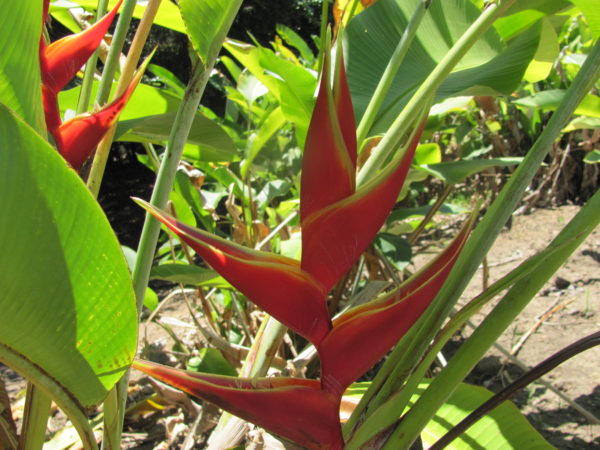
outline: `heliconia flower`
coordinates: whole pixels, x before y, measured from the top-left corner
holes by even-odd
[[[321,363],[321,380],[323,388],[339,395],[387,353],[394,344],[399,341],[424,312],[442,287],[459,255],[474,221],[474,214],[450,245],[424,268],[395,290],[381,298],[352,309],[333,321],[333,329],[317,347]]]
[[[69,35],[46,46],[42,41],[40,52],[42,82],[50,92],[57,94],[72,79],[101,43],[121,5],[123,0],[119,0],[113,10],[91,26],[80,33]]]
[[[340,398],[331,393],[321,389],[318,381],[314,380],[278,377],[268,378],[239,378],[205,374],[181,370],[145,361],[136,360],[132,363],[134,368],[194,396],[213,403],[225,410],[283,437],[311,449],[343,449],[339,413]]]
[[[322,209],[315,211],[302,221],[302,258],[301,267],[320,281],[327,290],[331,289],[351,267],[372,241],[384,222],[396,201],[409,169],[421,134],[425,124],[424,121],[399,161],[392,162],[377,178],[368,183],[352,194]],[[334,180],[314,180],[322,185],[334,184]]]
[[[285,325],[316,344],[322,340],[331,328],[331,322],[326,305],[326,292],[317,280],[300,268],[296,260],[271,253],[253,250],[187,225],[164,212],[141,200],[135,199],[139,204],[176,234],[191,247],[215,270],[252,301]]]
[[[62,123],[55,130],[48,128],[54,139],[59,152],[74,169],[78,170],[92,153],[112,125],[117,121],[120,114],[139,83],[152,55],[151,54],[140,67],[129,85],[123,94],[113,101],[94,113],[82,114]]]
[[[337,85],[337,95],[334,100],[330,86],[329,65],[327,59],[325,59],[317,98],[307,135],[303,156],[301,183],[300,217],[302,223],[315,212],[349,196],[355,191],[356,151],[356,132],[353,111],[346,79],[338,77],[340,81]]]
[[[46,126],[53,135],[61,122],[57,98],[58,94],[73,77],[99,46],[123,1],[119,0],[114,9],[94,24],[80,33],[67,36],[46,46],[42,35],[40,39],[40,64],[42,83],[42,98],[46,121]],[[45,22],[48,12],[49,0],[44,0],[43,22]]]

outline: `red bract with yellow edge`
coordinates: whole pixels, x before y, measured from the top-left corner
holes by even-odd
[[[144,202],[138,202],[190,246],[210,265],[233,285],[272,316],[313,343],[320,357],[321,381],[284,378],[250,380],[191,373],[141,361],[134,363],[134,367],[198,397],[212,402],[242,418],[311,449],[343,449],[339,410],[344,390],[367,371],[398,342],[429,306],[447,278],[463,247],[473,223],[472,217],[451,244],[426,267],[393,291],[347,312],[332,322],[326,307],[327,295],[363,253],[382,226],[394,205],[407,175],[425,123],[421,123],[409,138],[404,150],[375,179],[356,189],[357,154],[356,133],[351,101],[343,66],[335,76],[334,89],[330,88],[328,63],[325,62],[316,102],[307,136],[302,166],[300,220],[302,231],[302,257],[299,261],[249,249],[184,224],[166,213]]]

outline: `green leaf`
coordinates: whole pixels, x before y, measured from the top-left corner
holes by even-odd
[[[151,288],[147,287],[146,288],[145,294],[144,296],[143,305],[150,310],[153,311],[158,305],[159,300],[157,295]]]
[[[45,129],[43,114],[41,94],[41,83],[39,63],[39,39],[42,29],[42,1],[20,1],[16,2],[2,1],[0,5],[0,101],[18,114],[31,126],[39,132]]]
[[[21,356],[25,364],[33,364],[50,377],[83,406],[95,405],[101,402],[109,390],[128,369],[136,350],[137,316],[133,291],[126,262],[118,242],[104,214],[81,180],[50,145],[23,122],[2,106],[0,112],[0,195],[5,213],[0,217],[0,237],[3,247],[0,257],[0,312],[0,344]]]
[[[520,157],[505,157],[503,158],[484,159],[474,160],[463,160],[434,164],[427,164],[421,165],[418,169],[426,172],[444,181],[449,184],[455,184],[460,182],[469,176],[492,167],[501,167],[517,165],[524,159]]]
[[[279,58],[275,53],[268,49],[254,46],[237,41],[229,40],[223,45],[233,56],[264,84],[279,102],[283,113],[287,120],[295,124],[299,145],[303,146],[314,105],[314,95],[317,83],[317,79],[310,71],[287,60]]]
[[[558,59],[560,50],[558,41],[558,37],[554,28],[548,19],[544,18],[541,22],[542,28],[539,45],[534,57],[525,74],[524,79],[531,83],[538,82],[546,79],[551,72],[555,62]]]
[[[585,156],[583,161],[589,164],[596,164],[600,163],[600,150],[594,150],[588,153]]]
[[[181,100],[167,89],[162,89],[144,84],[139,84],[127,104],[120,116],[121,121],[163,114],[177,111]],[[79,87],[59,92],[58,98],[61,115],[64,116],[66,110],[76,110],[80,91]],[[95,81],[92,86],[92,97],[94,97],[98,88],[99,82]]]
[[[568,132],[579,129],[600,129],[600,118],[596,118],[584,116],[580,116],[573,119],[562,131],[564,132]]]
[[[528,97],[521,98],[513,101],[514,104],[530,108],[539,108],[543,110],[547,110],[554,111],[562,101],[565,94],[565,90],[555,89],[540,92]],[[600,118],[600,97],[590,94],[584,97],[582,101],[573,113],[596,118]]]
[[[184,152],[184,157],[197,161],[205,161],[218,162],[231,161],[237,158],[237,150],[234,143],[226,132],[215,122],[209,119],[201,113],[197,113],[193,121]],[[168,113],[120,121],[117,128],[115,139],[126,141],[141,142],[148,142],[166,145],[176,115],[175,111]]]
[[[244,179],[253,161],[269,140],[282,128],[285,123],[285,117],[282,111],[281,107],[277,107],[269,113],[258,130],[251,137],[248,141],[249,145],[249,149],[246,157],[241,166],[241,174]]]
[[[162,1],[160,5],[156,16],[153,23],[182,33],[186,32],[178,7],[172,1]],[[69,21],[63,22],[64,16],[58,12],[65,9],[59,6],[51,6],[50,12],[59,20],[72,31],[80,31],[80,28],[73,28],[75,22]],[[80,5],[88,10],[95,10],[99,0],[68,0],[72,3]],[[146,7],[144,2],[138,2],[133,13],[133,17],[141,19],[144,13]],[[117,2],[117,0],[109,0],[108,7],[109,11]]]
[[[428,143],[424,144],[418,145],[413,162],[414,165],[433,164],[440,163],[442,159],[442,152],[439,145],[436,143]]]
[[[166,263],[152,268],[150,275],[150,279],[157,279],[190,285],[223,286],[227,287],[230,285],[220,277],[215,271],[194,265],[174,263]]]
[[[374,91],[419,0],[379,0],[350,21],[345,33],[346,67],[356,115],[359,121]],[[472,22],[479,16],[479,12],[469,0],[433,1],[420,27],[372,128],[370,135],[385,132],[407,102],[416,88],[430,73]],[[436,101],[459,95],[481,95],[510,94],[518,85],[538,46],[540,26],[532,28],[506,45],[492,28],[483,35],[454,69],[453,73],[443,82],[436,94]]]
[[[387,222],[390,223],[394,221],[402,220],[419,216],[425,216],[431,209],[432,205],[427,205],[421,207],[396,209],[389,215]],[[469,209],[462,206],[448,203],[445,203],[440,207],[439,212],[443,214],[465,214],[470,212]]]
[[[306,42],[293,30],[287,26],[278,24],[276,27],[276,32],[285,42],[299,51],[301,58],[310,63],[314,60],[315,57],[312,51]]]
[[[593,36],[597,39],[600,35],[600,8],[598,8],[598,2],[595,0],[570,0],[579,8],[586,18],[592,32]]]
[[[220,375],[230,376],[234,377],[238,375],[237,371],[223,356],[220,351],[214,348],[203,348],[198,351],[198,356],[190,358],[187,364],[187,370]]]
[[[521,449],[553,449],[527,420],[511,401],[506,401],[470,427],[447,448],[471,450],[475,448],[487,450],[516,448]],[[492,396],[490,391],[482,387],[461,383],[443,406],[438,410],[433,418],[422,431],[421,436],[425,447],[429,447],[456,425],[471,412]],[[361,398],[368,388],[371,382],[354,383],[345,393],[345,397]],[[420,383],[416,391],[410,399],[408,410],[412,406],[429,385],[429,380]]]
[[[182,17],[186,27],[192,45],[199,56],[204,63],[215,58],[216,58],[226,34],[229,30],[231,17],[236,12],[239,7],[239,2],[228,0],[213,0],[209,2],[202,0],[181,0],[179,3]]]
[[[393,265],[394,267],[400,271],[404,270],[411,262],[412,254],[412,250],[411,246],[406,239],[396,235],[388,233],[379,233],[376,238],[374,243]]]
[[[526,419],[512,402],[506,401],[474,424],[462,435],[451,444],[451,448],[460,449],[485,448],[486,450],[512,448],[543,449],[553,449],[551,445],[547,443]],[[492,395],[488,390],[482,387],[461,383],[445,404],[439,409],[431,422],[429,422],[421,434],[424,446],[430,446]],[[411,406],[428,385],[421,383],[416,393],[411,400]]]

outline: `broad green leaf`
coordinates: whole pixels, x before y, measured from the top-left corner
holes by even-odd
[[[2,1],[0,5],[0,101],[18,114],[31,126],[41,133],[45,128],[43,114],[41,94],[41,83],[39,61],[39,40],[42,30],[42,1]]]
[[[431,164],[436,164],[441,162],[442,158],[442,152],[439,145],[435,143],[426,143],[418,146],[416,150],[415,155],[413,162],[414,165]]]
[[[208,2],[204,0],[180,0],[180,4],[181,14],[187,30],[188,35],[195,50],[204,63],[216,57],[220,49],[226,34],[229,30],[231,23],[232,16],[236,13],[239,6],[239,2],[230,0],[212,0]]]
[[[241,165],[241,175],[245,178],[252,162],[270,139],[275,135],[277,131],[281,129],[285,123],[285,117],[282,111],[281,107],[277,107],[268,114],[261,126],[248,140],[249,147],[246,158]]]
[[[379,0],[349,22],[345,34],[346,65],[357,121],[361,118],[385,68],[419,0]],[[469,0],[433,1],[421,25],[371,130],[371,135],[384,132],[398,115],[416,88],[430,73],[472,22],[479,16],[479,12]],[[538,46],[540,27],[536,25],[506,45],[493,29],[484,34],[464,57],[451,74],[442,84],[436,93],[436,101],[460,95],[484,95],[509,94],[517,87]]]
[[[387,222],[390,223],[394,221],[402,220],[418,216],[425,216],[431,209],[432,205],[427,205],[421,207],[396,209],[389,215]],[[460,205],[448,203],[444,203],[439,209],[439,213],[444,214],[463,214],[470,213],[471,210]]]
[[[488,450],[515,449],[549,449],[553,448],[526,419],[512,402],[507,400],[470,427],[446,448],[460,450],[484,449]],[[432,445],[470,413],[492,396],[490,391],[482,387],[461,383],[443,406],[438,410],[433,418],[422,431],[421,436],[424,446],[428,447]],[[345,393],[344,397],[359,398],[368,390],[370,382],[354,383]],[[408,408],[410,408],[429,385],[430,381],[420,382],[416,391],[411,398]]]
[[[600,35],[600,9],[597,0],[570,0],[579,8],[586,18],[594,37],[597,39]]]
[[[290,28],[284,25],[277,25],[276,30],[277,34],[289,45],[297,49],[300,53],[301,58],[310,63],[314,60],[315,57],[312,51],[306,42],[302,39],[303,38]]]
[[[374,243],[388,260],[397,270],[402,271],[410,264],[412,256],[412,250],[411,246],[406,239],[396,235],[388,233],[379,233],[376,238]]]
[[[48,143],[2,105],[0,112],[0,195],[5,213],[0,217],[0,239],[4,248],[0,255],[0,286],[0,343],[21,356],[23,360],[40,368],[84,407],[101,403],[109,390],[128,369],[136,350],[137,316],[129,272],[119,244],[104,214],[81,180]]]
[[[314,95],[317,83],[317,79],[310,71],[287,60],[280,58],[268,49],[247,44],[237,41],[229,40],[223,45],[233,56],[264,84],[280,103],[283,114],[288,121],[295,124],[299,145],[303,146],[314,105]]]
[[[143,305],[151,311],[155,309],[158,305],[159,300],[157,295],[151,288],[147,287],[146,288],[145,294],[144,296]]]
[[[589,164],[596,164],[600,163],[600,151],[598,150],[594,150],[590,152],[585,155],[584,159],[584,163],[585,162]]]
[[[172,1],[162,1],[156,16],[153,23],[182,33],[186,32],[178,7]],[[63,21],[66,17],[59,12],[65,9],[64,6],[51,5],[50,12],[60,21],[72,31],[76,32],[80,30],[79,28],[74,28],[75,23],[71,21]],[[99,0],[71,0],[68,2],[61,2],[61,4],[70,3],[74,6],[79,5],[89,10],[95,10]],[[140,2],[138,1],[133,13],[133,17],[141,19],[145,10],[147,2]],[[108,5],[109,10],[117,3],[117,0],[109,0]]]
[[[526,30],[537,21],[542,18],[553,15],[571,6],[569,2],[565,0],[519,0],[511,6],[504,16],[495,21],[494,27],[499,33],[503,39],[509,40]]]
[[[183,98],[185,91],[185,86],[172,72],[165,68],[154,64],[148,64],[148,70],[158,77],[167,87],[174,91],[175,95],[179,97],[179,98]]]
[[[553,67],[555,62],[558,58],[560,50],[558,41],[558,37],[554,28],[548,19],[542,19],[541,24],[542,28],[539,45],[532,62],[530,64],[524,76],[525,80],[531,83],[537,82],[546,79],[549,75]]]
[[[568,132],[579,129],[600,129],[600,118],[589,117],[585,116],[580,116],[573,119],[563,130],[563,132]]]
[[[197,113],[192,124],[184,154],[185,158],[190,158],[196,161],[231,161],[237,158],[237,150],[234,143],[226,132],[215,122],[207,118],[202,113]],[[175,112],[157,115],[119,121],[115,138],[123,141],[148,142],[165,145],[167,141],[176,116]]]
[[[501,167],[517,165],[524,159],[520,157],[505,157],[503,158],[498,158],[475,160],[463,160],[434,164],[427,164],[421,165],[418,169],[422,170],[444,181],[449,184],[455,184],[460,182],[469,176],[492,167]]]
[[[181,100],[171,92],[165,89],[161,89],[145,84],[139,84],[127,104],[120,116],[121,121],[145,117],[173,112],[177,111]],[[66,110],[75,110],[77,105],[80,90],[77,86],[75,88],[59,92],[58,98],[61,115],[64,117]],[[92,88],[92,97],[95,96],[99,83],[95,81]]]
[[[227,282],[222,279],[215,271],[194,265],[174,263],[166,263],[152,268],[150,276],[151,279],[157,279],[190,285],[226,286],[229,286]]]
[[[518,99],[512,101],[514,104],[530,108],[538,108],[545,110],[554,111],[562,101],[565,94],[565,90],[556,89],[539,92],[531,96]],[[576,109],[574,113],[600,119],[600,97],[590,94],[584,97],[582,101]]]
[[[505,402],[470,427],[463,435],[455,440],[448,448],[457,449],[471,449],[475,446],[488,450],[512,448],[518,448],[531,450],[538,449],[553,449],[524,417],[512,402]],[[428,446],[434,443],[472,411],[493,395],[488,390],[482,387],[461,383],[449,399],[436,413],[433,419],[420,434],[424,445]],[[412,405],[426,386],[423,382],[409,404]]]
[[[220,375],[232,376],[234,377],[238,375],[237,371],[223,356],[220,351],[214,348],[206,348],[199,349],[198,356],[191,358],[190,359],[187,364],[187,370]]]

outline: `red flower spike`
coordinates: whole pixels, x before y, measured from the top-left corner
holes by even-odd
[[[320,389],[319,381],[314,380],[287,378],[265,378],[249,379],[202,374],[180,370],[150,362],[137,360],[132,364],[134,368],[187,393],[213,403],[231,413],[310,449],[343,449],[343,444],[339,416],[339,398],[328,392]]]
[[[333,92],[337,115],[339,122],[342,134],[350,159],[355,171],[357,164],[357,148],[356,125],[351,96],[344,66],[344,60],[342,55],[339,69],[336,74]]]
[[[140,200],[135,200],[144,208],[169,228],[191,247],[210,265],[234,286],[260,307],[284,324],[317,345],[331,329],[331,322],[326,305],[326,293],[316,280],[298,267],[297,261],[270,253],[255,251],[186,225],[169,215],[147,203]]]
[[[397,166],[391,165],[375,180],[367,184],[352,195],[313,214],[305,219],[302,225],[302,269],[311,274],[321,282],[328,291],[337,283],[371,242],[383,224],[395,202],[409,170],[425,121],[414,137]]]
[[[335,321],[333,329],[318,347],[321,362],[322,384],[323,388],[337,395],[341,395],[348,386],[362,375],[387,353],[392,346],[406,333],[424,312],[441,288],[447,278],[463,247],[474,220],[473,216],[450,245],[421,271],[393,292],[380,299],[350,310]]]
[[[312,214],[352,194],[355,190],[355,174],[356,148],[350,149],[346,147],[336,112],[336,108],[329,84],[329,76],[328,63],[325,59],[317,98],[306,140],[302,164],[301,187],[300,217],[302,222]],[[352,133],[356,133],[352,125]]]
[[[56,95],[76,74],[93,53],[97,49],[109,28],[123,0],[119,1],[113,10],[87,29],[77,34],[67,36],[46,46],[42,44],[40,50],[40,59],[42,63],[42,82],[48,90]]]
[[[139,83],[152,55],[151,54],[140,67],[130,84],[122,95],[95,113],[77,116],[63,123],[56,129],[48,127],[54,138],[60,153],[74,169],[78,170],[91,154],[113,124],[117,121],[120,114]]]
[[[46,22],[48,14],[50,0],[44,0],[43,3],[43,7],[42,24],[44,24]]]

